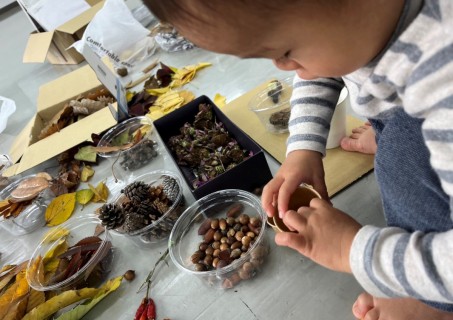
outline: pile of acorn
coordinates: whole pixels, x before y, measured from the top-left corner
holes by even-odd
[[[227,212],[225,218],[209,218],[203,221],[198,230],[198,234],[203,237],[203,241],[199,243],[198,250],[193,253],[191,257],[191,261],[196,271],[207,271],[224,268],[245,255],[252,247],[261,231],[262,225],[261,218],[242,213],[244,208],[242,204],[238,203],[230,207]],[[244,262],[237,272],[232,273],[223,281],[223,288],[231,288],[242,280],[247,280],[254,276],[263,262],[264,257],[267,253],[267,248],[264,246],[256,246],[250,253],[250,258]]]

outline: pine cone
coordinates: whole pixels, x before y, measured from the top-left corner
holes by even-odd
[[[140,214],[133,212],[126,215],[125,221],[123,226],[124,230],[128,233],[130,233],[143,228],[147,226],[149,224],[144,216]]]
[[[108,229],[114,229],[119,227],[122,226],[125,220],[125,216],[122,207],[113,203],[108,203],[106,204],[105,204],[100,208],[99,217],[102,221],[102,225],[106,227]]]
[[[149,192],[150,188],[148,184],[147,184],[142,181],[136,181],[126,186],[121,192],[125,194],[127,198],[128,198],[133,201],[138,202],[143,201],[149,198]]]
[[[156,210],[162,215],[166,213],[169,209],[169,203],[170,203],[167,198],[163,201],[159,199],[155,199],[152,204],[155,209]],[[166,200],[168,201],[165,201]]]
[[[167,197],[171,202],[175,202],[180,191],[180,188],[176,180],[176,179],[173,178],[169,176],[165,175],[162,183],[163,189],[163,191]]]
[[[146,200],[136,204],[136,209],[137,213],[141,214],[144,216],[149,218],[150,222],[157,220],[162,215],[153,205],[153,200],[149,199]]]

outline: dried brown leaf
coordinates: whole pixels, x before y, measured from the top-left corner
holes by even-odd
[[[43,139],[52,134],[59,131],[69,124],[72,120],[73,114],[73,108],[69,106],[66,105],[61,111],[57,113],[41,131],[38,137],[39,140]]]
[[[16,202],[25,201],[35,198],[38,194],[49,186],[49,182],[45,178],[41,177],[31,177],[20,182],[18,186],[11,192],[11,199]]]

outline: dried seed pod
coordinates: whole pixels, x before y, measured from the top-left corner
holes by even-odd
[[[210,225],[212,229],[218,229],[219,225],[219,220],[217,219],[213,219],[212,218],[211,223]]]
[[[239,203],[237,203],[228,209],[227,214],[226,212],[227,217],[232,217],[234,218],[238,216],[242,212],[244,208],[243,204]]]
[[[211,219],[206,219],[200,226],[198,230],[198,235],[205,235],[207,231],[211,228]]]
[[[206,243],[210,243],[213,239],[215,232],[215,230],[210,228],[209,227],[209,231],[208,229],[207,231],[204,235],[204,240]]]
[[[201,260],[204,259],[205,255],[205,252],[204,252],[200,250],[196,251],[191,257],[191,259],[192,263],[196,264],[197,263]]]

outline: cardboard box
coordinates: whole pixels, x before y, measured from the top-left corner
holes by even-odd
[[[4,175],[11,176],[25,171],[85,141],[91,141],[91,134],[95,133],[99,134],[117,123],[111,113],[109,108],[106,107],[82,119],[43,139],[38,141],[37,137],[48,121],[65,106],[66,103],[79,96],[103,87],[97,78],[95,72],[88,65],[46,84],[40,87],[38,96],[37,107],[37,113],[29,122],[14,141],[9,153],[15,164],[20,158],[20,162],[7,169]]]
[[[180,134],[180,129],[186,122],[193,123],[195,116],[199,111],[198,107],[202,103],[213,105],[213,110],[216,120],[223,123],[227,129],[230,136],[237,140],[238,144],[245,150],[253,152],[252,156],[243,161],[233,168],[216,177],[203,185],[195,189],[192,182],[196,178],[189,167],[177,166],[195,198],[199,199],[215,191],[227,189],[240,189],[252,192],[255,188],[264,186],[272,177],[264,153],[260,147],[220,111],[220,110],[207,96],[202,96],[184,106],[153,122],[156,130],[161,137],[168,152],[176,164],[176,158],[173,152],[169,149],[168,144],[170,137]]]
[[[92,7],[75,18],[69,21],[52,31],[48,32],[43,32],[35,31],[30,34],[23,58],[23,63],[42,63],[46,60],[53,64],[77,64],[83,61],[84,57],[73,48],[68,49],[73,43],[81,39],[86,27],[96,14],[103,6],[104,2],[100,0],[92,0],[87,1]]]

